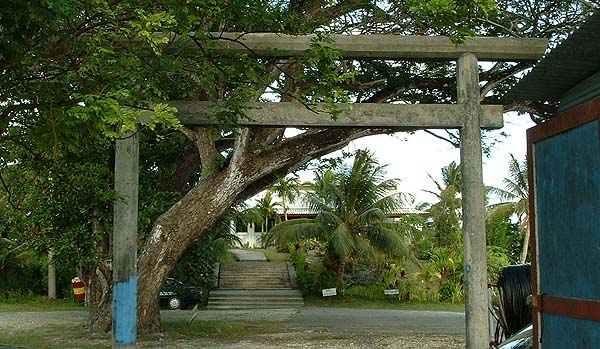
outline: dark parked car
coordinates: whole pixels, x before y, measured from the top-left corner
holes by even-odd
[[[203,289],[197,286],[187,285],[173,278],[167,278],[165,284],[159,294],[159,301],[161,306],[171,309],[180,309],[199,303],[204,305],[207,298]]]

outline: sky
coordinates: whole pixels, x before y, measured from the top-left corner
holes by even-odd
[[[387,171],[389,178],[400,178],[400,191],[412,194],[415,198],[415,202],[435,202],[435,196],[423,190],[436,191],[436,186],[428,175],[441,182],[441,168],[448,165],[452,161],[459,163],[460,151],[447,142],[438,139],[420,130],[412,135],[405,133],[400,133],[392,135],[381,135],[365,137],[352,142],[344,150],[369,149],[374,152],[381,165],[388,164]],[[514,113],[505,113],[504,118],[504,128],[493,133],[497,136],[502,130],[509,135],[501,143],[497,143],[492,149],[489,157],[483,157],[483,168],[484,184],[504,188],[502,181],[508,174],[508,166],[511,152],[519,161],[525,160],[526,150],[526,130],[535,125],[527,115],[518,115]],[[313,180],[312,172],[299,173],[301,180]],[[336,152],[329,156],[340,156],[341,152]],[[490,203],[498,202],[491,197]]]

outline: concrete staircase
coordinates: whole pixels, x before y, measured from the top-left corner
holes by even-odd
[[[219,274],[219,288],[211,291],[207,308],[226,309],[263,308],[281,308],[300,307],[304,305],[303,297],[299,290],[292,289],[287,263],[282,262],[242,261],[243,262],[221,263]]]

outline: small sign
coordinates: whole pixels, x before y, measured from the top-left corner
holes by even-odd
[[[399,289],[387,289],[385,290],[384,291],[384,295],[399,295]]]
[[[323,297],[334,296],[338,295],[337,294],[337,289],[335,288],[330,288],[328,289],[322,289],[322,293]]]

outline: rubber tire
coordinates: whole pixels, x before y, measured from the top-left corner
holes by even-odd
[[[182,308],[183,304],[182,300],[178,296],[174,296],[170,298],[169,297],[168,304],[169,309],[173,310],[180,309]]]

